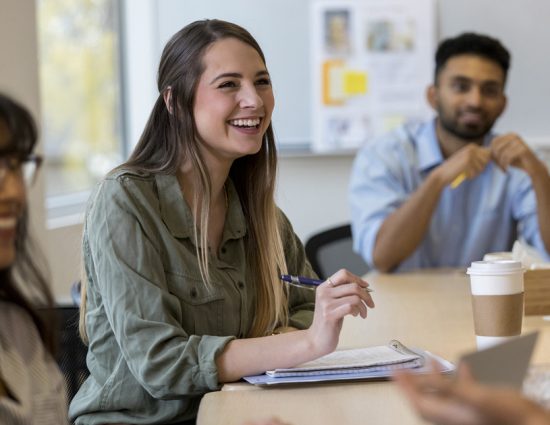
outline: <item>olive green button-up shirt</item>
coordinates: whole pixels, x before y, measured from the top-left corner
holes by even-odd
[[[141,173],[126,170],[113,173],[100,184],[92,196],[88,206],[83,237],[84,264],[87,277],[86,329],[89,337],[88,366],[91,373],[71,403],[69,415],[78,424],[130,423],[137,424],[158,424],[175,423],[195,418],[202,394],[220,388],[215,360],[230,340],[247,335],[255,313],[254,279],[247,278],[247,258],[254,254],[246,251],[247,228],[239,198],[232,183],[228,183],[228,211],[218,255],[211,255],[211,272],[212,288],[207,288],[200,277],[193,236],[194,220],[175,176]],[[283,214],[283,224],[281,231],[289,273],[314,277],[300,242]],[[290,325],[306,329],[312,322],[315,292],[289,286]]]

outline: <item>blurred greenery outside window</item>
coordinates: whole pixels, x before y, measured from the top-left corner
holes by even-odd
[[[92,188],[109,170],[120,163],[125,156],[120,53],[120,5],[118,0],[37,0],[37,12],[42,121],[41,126],[45,163],[44,167],[46,200],[48,218],[81,213]]]

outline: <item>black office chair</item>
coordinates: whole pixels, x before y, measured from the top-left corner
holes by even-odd
[[[40,308],[37,312],[42,319],[56,326],[57,356],[56,360],[59,368],[63,374],[66,390],[67,401],[70,403],[76,393],[89,374],[86,364],[87,347],[80,338],[78,327],[79,319],[79,307],[71,305],[60,305],[53,308]]]
[[[368,271],[368,267],[362,258],[357,254],[353,252],[351,226],[346,224],[317,233],[308,239],[305,245],[306,254],[311,264],[313,269],[321,279],[325,279],[333,274],[341,268],[345,268],[359,276],[363,275]]]
[[[80,337],[78,329],[79,317],[79,307],[75,306],[61,306],[56,308],[60,325],[59,342],[59,351],[57,361],[60,368],[64,376],[67,390],[67,398],[70,402],[82,384],[89,374],[86,364],[87,347],[83,342]]]

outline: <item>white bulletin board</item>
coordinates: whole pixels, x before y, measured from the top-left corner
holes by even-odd
[[[432,115],[425,98],[425,90],[433,78],[433,54],[436,45],[435,10],[434,0],[378,0],[326,1],[312,2],[311,13],[311,41],[313,86],[312,113],[312,150],[322,152],[357,148],[366,140],[386,132],[408,119],[424,119]]]

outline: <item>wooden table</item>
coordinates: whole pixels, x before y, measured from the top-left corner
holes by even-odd
[[[385,344],[392,339],[398,339],[406,345],[420,347],[455,362],[463,352],[475,350],[475,343],[468,277],[463,271],[451,270],[439,270],[400,274],[368,274],[367,279],[376,292],[372,293],[377,307],[370,311],[367,320],[346,317],[338,348],[349,348]],[[206,394],[201,403],[198,418],[198,425],[241,424],[247,420],[276,416],[294,425],[375,424],[420,424],[424,422],[417,417],[392,382],[355,382],[296,386],[273,388],[260,388],[241,383],[224,386],[224,391]],[[524,317],[523,332],[537,329],[542,330],[533,359],[534,364],[550,363],[550,323],[539,316]]]

